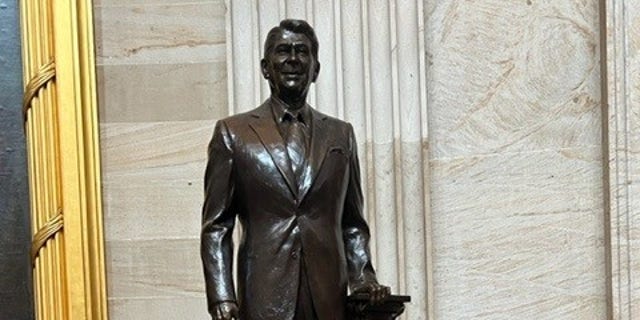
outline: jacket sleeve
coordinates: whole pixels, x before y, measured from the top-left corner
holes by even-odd
[[[218,303],[225,301],[236,301],[235,292],[232,274],[233,250],[232,233],[234,226],[236,214],[233,209],[234,182],[233,177],[233,153],[230,135],[226,124],[222,121],[218,121],[215,127],[212,139],[208,149],[208,161],[205,173],[204,184],[205,197],[202,214],[201,245],[201,256],[203,264],[209,312],[214,312]]]
[[[343,238],[347,262],[349,281],[349,286],[352,291],[368,283],[377,283],[375,272],[372,265],[369,243],[370,235],[369,228],[363,216],[363,198],[361,186],[359,162],[357,152],[357,146],[352,126],[349,124],[349,141],[351,153],[350,158],[349,178],[348,187],[345,200],[342,224]]]

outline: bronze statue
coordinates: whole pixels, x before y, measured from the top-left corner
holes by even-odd
[[[367,293],[372,305],[381,302],[390,294],[389,287],[378,284],[369,253],[369,229],[363,217],[363,203],[356,143],[352,126],[348,123],[322,114],[305,103],[308,90],[319,74],[318,42],[312,27],[302,20],[285,20],[271,30],[266,39],[261,67],[264,78],[269,81],[272,96],[256,109],[220,120],[216,124],[208,152],[209,159],[205,175],[205,198],[203,213],[201,244],[209,311],[213,319],[270,320],[297,319],[346,319],[347,286],[355,293]],[[236,216],[241,223],[243,232],[238,254],[238,293],[236,297],[232,273],[233,250],[232,233]]]

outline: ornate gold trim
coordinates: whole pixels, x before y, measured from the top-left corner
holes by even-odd
[[[55,78],[55,62],[52,60],[47,63],[41,66],[34,77],[31,78],[25,88],[25,91],[23,99],[23,106],[22,110],[24,123],[25,121],[26,123],[28,115],[28,111],[31,106],[31,103],[38,93],[39,90]]]
[[[57,73],[56,77],[57,99],[59,107],[58,118],[60,148],[61,154],[61,177],[63,208],[65,215],[64,238],[66,272],[69,276],[67,280],[69,318],[76,320],[90,319],[95,320],[107,319],[107,311],[101,188],[99,142],[97,108],[92,2],[88,0],[74,0],[70,1],[54,1],[54,48]]]
[[[63,218],[62,211],[63,210],[59,209],[56,215],[44,224],[36,233],[33,237],[32,243],[31,252],[32,263],[35,264],[36,259],[40,252],[40,249],[45,246],[48,240],[57,234],[63,227]]]
[[[23,109],[28,154],[33,241],[32,248],[35,307],[36,319],[59,320],[107,320],[106,291],[100,173],[92,4],[91,0],[54,1],[50,0],[21,0],[21,28],[25,90]]]

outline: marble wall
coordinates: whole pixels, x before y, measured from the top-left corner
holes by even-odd
[[[607,280],[611,298],[611,318],[617,320],[629,320],[637,318],[640,312],[640,153],[640,80],[637,75],[640,67],[640,2],[628,0],[619,1],[608,0],[602,3],[606,10],[604,25],[607,31],[602,40],[607,44],[604,54],[607,62],[603,69],[605,74],[603,87],[606,92],[607,111],[603,120],[605,131],[604,139],[608,148],[605,154],[608,160],[606,184],[608,191],[606,195],[606,213],[608,229],[608,246],[609,270],[610,276]]]
[[[255,67],[261,32],[271,24],[266,22],[286,16],[306,17],[318,27],[324,69],[310,100],[320,109],[353,121],[358,134],[369,217],[375,233],[374,251],[391,259],[376,262],[382,280],[394,286],[394,291],[414,295],[408,319],[605,319],[607,291],[605,197],[603,187],[600,38],[599,6],[597,0],[369,1],[240,1],[100,0],[95,3],[110,316],[114,319],[206,319],[206,310],[198,240],[206,146],[216,119],[256,104],[268,93],[256,74],[244,80],[227,74],[227,70]]]
[[[598,1],[482,1],[431,1],[428,7],[427,44],[429,55],[428,78],[433,232],[435,313],[437,319],[604,319],[606,309],[603,210]]]
[[[94,3],[96,34],[102,159],[108,294],[110,319],[206,319],[206,303],[204,299],[204,284],[199,254],[199,237],[202,196],[202,181],[207,146],[215,120],[227,114],[227,90],[225,32],[225,6],[223,0],[198,0],[185,2],[165,0],[145,0],[135,1],[99,0]]]

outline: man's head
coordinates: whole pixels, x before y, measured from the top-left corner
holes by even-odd
[[[272,93],[285,101],[294,101],[305,98],[311,83],[315,81],[319,73],[320,65],[317,59],[318,49],[318,40],[312,27],[303,20],[282,20],[280,25],[275,27],[268,33],[264,47],[264,56],[260,63],[263,75],[269,82]]]

